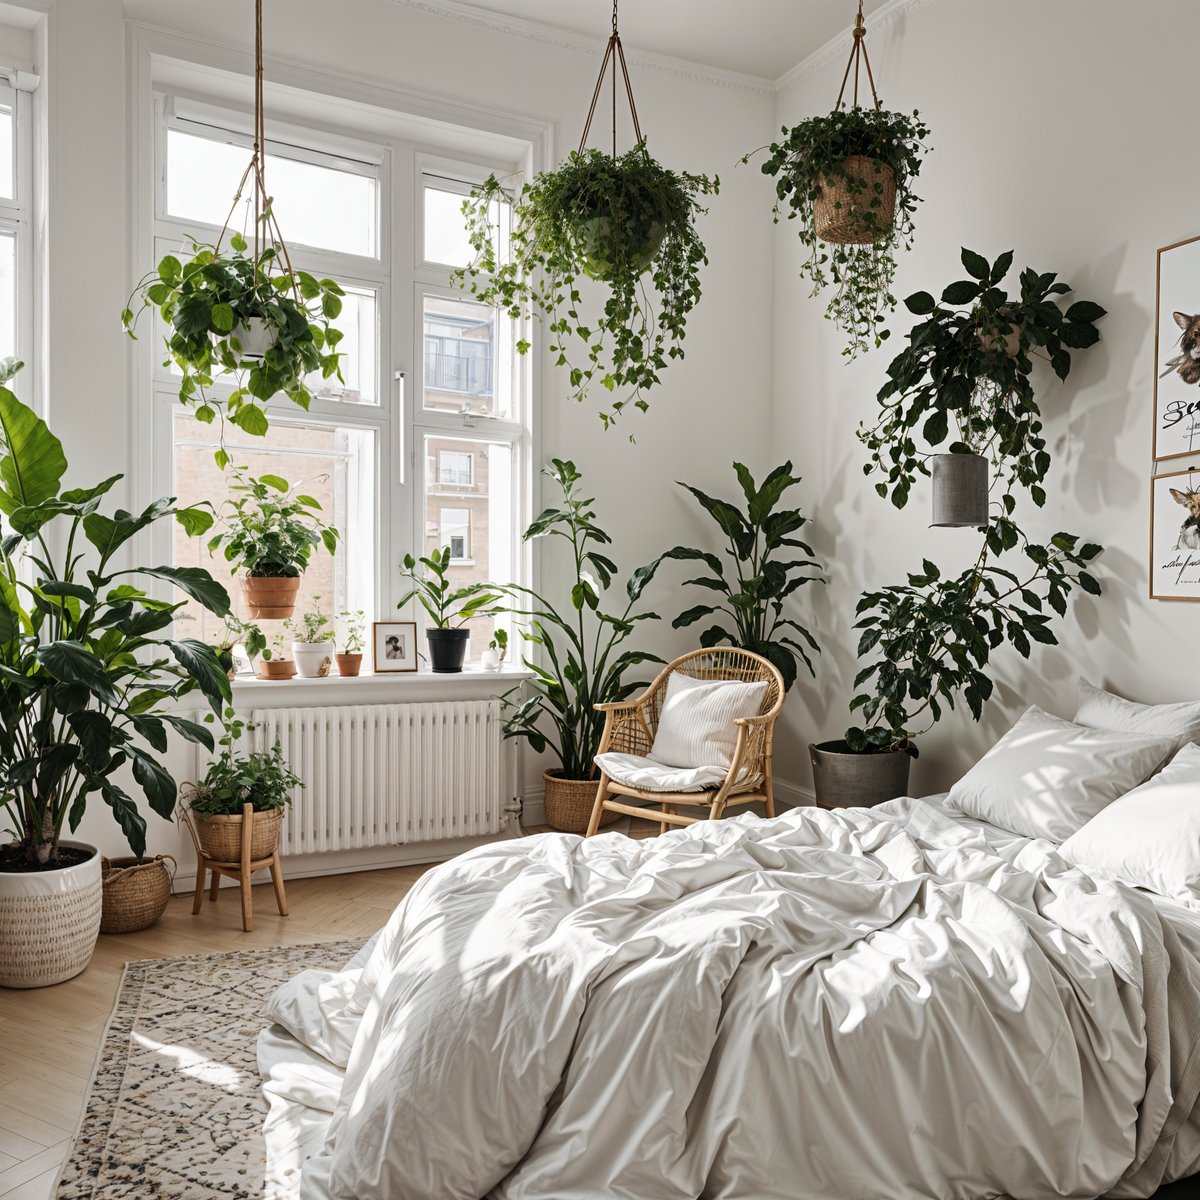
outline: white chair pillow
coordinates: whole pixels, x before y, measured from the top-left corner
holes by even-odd
[[[673,671],[668,680],[655,738],[648,757],[662,764],[677,767],[719,766],[727,769],[731,765],[738,734],[735,720],[756,715],[760,712],[767,689],[767,682],[752,683],[696,679]]]
[[[1147,779],[1175,750],[1175,739],[1091,729],[1069,722],[1031,706],[1016,723],[950,791],[947,801],[962,812],[1024,836],[1063,842],[1108,805]]]
[[[1200,909],[1200,745],[1185,745],[1158,774],[1101,811],[1059,847],[1064,858],[1083,868],[1098,868],[1130,884],[1179,900],[1192,908]]]
[[[1081,677],[1078,683],[1080,703],[1074,720],[1078,724],[1097,729],[1175,738],[1178,748],[1189,743],[1200,743],[1200,702],[1182,702],[1153,705],[1129,701],[1093,685]]]

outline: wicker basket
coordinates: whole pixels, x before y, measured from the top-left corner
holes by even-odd
[[[599,780],[573,780],[565,778],[560,770],[544,771],[544,807],[546,823],[556,830],[567,833],[583,834],[587,832],[599,785]],[[605,812],[600,825],[607,825],[619,819],[622,814]]]
[[[148,928],[164,913],[171,893],[171,873],[166,865],[169,860],[173,872],[177,865],[173,856],[162,855],[152,858],[122,857],[102,860],[103,900],[100,932],[104,934],[121,934]]]
[[[843,178],[828,179],[821,176],[821,190],[814,203],[814,222],[817,237],[827,244],[872,244],[894,223],[896,195],[894,170],[888,165],[873,158],[855,155],[847,158],[842,165],[844,173],[863,185],[853,193]],[[875,191],[877,184],[882,186],[882,192]],[[864,220],[864,214],[870,214],[870,219]]]
[[[203,850],[206,856],[218,862],[235,863],[241,860],[243,815],[227,815],[205,816],[193,811],[191,815]],[[275,851],[284,814],[282,807],[253,813],[251,857],[255,862],[270,857]]]

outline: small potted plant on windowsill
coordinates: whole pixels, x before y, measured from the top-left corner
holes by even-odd
[[[503,627],[495,630],[487,648],[483,652],[481,656],[481,664],[484,669],[491,671],[499,670],[506,656],[508,644],[508,633]]]
[[[233,470],[230,495],[217,513],[222,529],[207,542],[210,554],[221,548],[234,573],[242,576],[243,593],[252,619],[282,619],[292,617],[301,578],[315,549],[322,544],[331,555],[336,551],[339,533],[320,519],[321,504],[277,475],[250,476],[242,467]]]
[[[287,655],[288,641],[285,632],[280,632],[273,639],[270,647],[264,648],[256,665],[256,675],[260,680],[284,680],[293,678],[296,674],[296,663]]]
[[[262,630],[258,625],[252,622],[244,622],[231,614],[225,619],[225,637],[213,647],[219,663],[226,672],[230,682],[234,681],[237,670],[234,652],[237,646],[241,646],[250,664],[266,650],[267,642]]]
[[[396,606],[401,609],[414,597],[420,604],[432,623],[426,632],[432,671],[436,673],[457,673],[462,671],[469,637],[465,624],[474,617],[492,615],[501,610],[497,605],[499,597],[495,586],[485,583],[471,583],[452,590],[448,574],[452,563],[451,548],[447,546],[419,559],[410,554],[404,557],[402,575],[412,586]]]
[[[336,661],[339,675],[351,677],[360,675],[365,631],[365,613],[361,610],[345,610],[340,615],[343,632],[341,641],[342,649],[335,654]]]
[[[298,621],[288,620],[284,626],[292,636],[292,652],[299,675],[303,678],[325,678],[331,673],[335,631],[328,616],[321,612],[319,605],[320,595],[313,595],[313,609],[304,613]]]

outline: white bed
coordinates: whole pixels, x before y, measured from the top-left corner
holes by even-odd
[[[306,972],[277,993],[258,1047],[269,1116],[267,1196],[323,1200],[478,1200],[649,1200],[939,1197],[1149,1196],[1160,1183],[1200,1171],[1200,1126],[1191,1122],[1200,1081],[1200,913],[1067,866],[1050,842],[1019,837],[955,813],[937,799],[895,801],[874,810],[795,810],[770,822],[749,817],[702,824],[647,841],[550,835],[484,847],[427,873],[361,955],[341,974]]]

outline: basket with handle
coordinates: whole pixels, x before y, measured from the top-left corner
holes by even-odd
[[[145,929],[154,923],[165,911],[172,889],[172,877],[178,865],[172,855],[159,855],[152,858],[124,857],[102,859],[102,911],[100,932],[104,934],[121,934]]]

